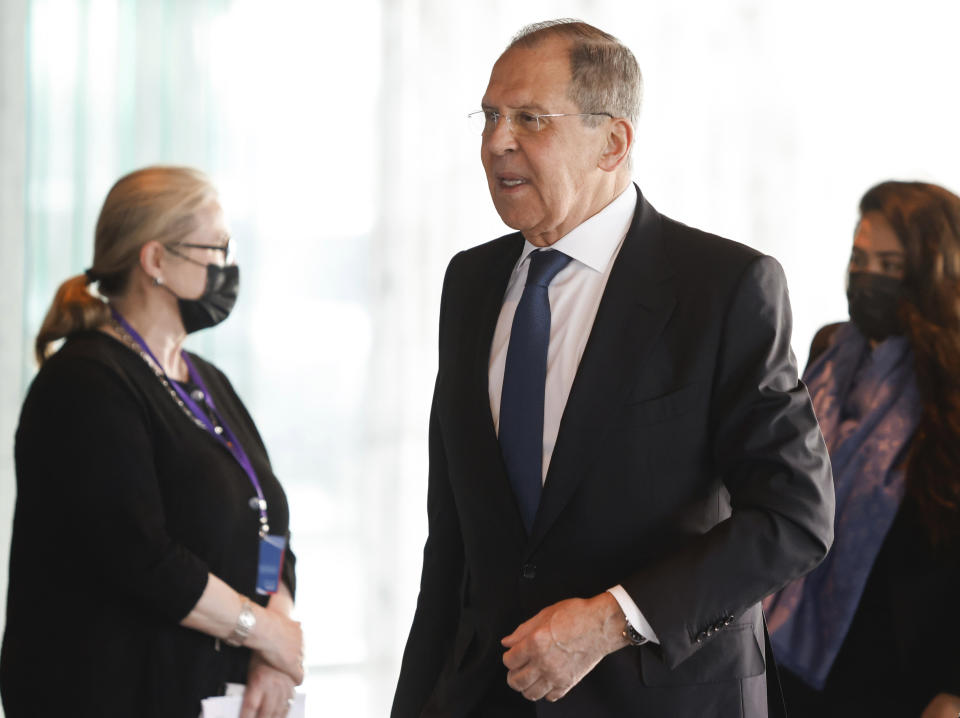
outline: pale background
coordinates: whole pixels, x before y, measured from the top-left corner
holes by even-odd
[[[657,209],[687,223],[737,239],[779,258],[787,271],[795,314],[794,348],[802,365],[816,327],[845,317],[843,277],[859,197],[871,184],[887,178],[919,178],[960,190],[959,5],[953,1],[812,0],[803,4],[765,0],[452,2],[437,0],[271,0],[0,0],[0,565],[5,567],[14,497],[12,441],[21,400],[35,370],[29,346],[58,282],[90,265],[95,214],[114,179],[135,168],[157,162],[195,165],[214,177],[240,248],[243,282],[240,304],[228,323],[191,341],[191,346],[219,364],[234,381],[256,419],[292,502],[293,545],[299,556],[299,613],[308,630],[308,716],[386,716],[416,596],[425,523],[427,413],[435,363],[435,329],[442,272],[452,253],[505,232],[490,203],[479,163],[479,138],[469,134],[464,115],[478,107],[492,62],[521,24],[574,15],[615,33],[635,51],[647,83],[635,154],[636,179]]]

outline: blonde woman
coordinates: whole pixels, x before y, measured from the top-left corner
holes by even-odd
[[[247,682],[243,718],[284,717],[295,686],[303,680],[301,627],[290,618],[295,585],[293,556],[288,549],[288,506],[255,425],[225,376],[213,365],[181,348],[188,333],[218,324],[231,312],[240,277],[216,192],[204,174],[188,168],[150,167],[122,177],[109,192],[97,223],[93,266],[61,284],[35,343],[40,369],[24,402],[16,437],[17,498],[11,552],[7,623],[0,666],[0,689],[7,718],[29,715],[77,715],[197,718],[202,698],[222,692],[225,682]]]

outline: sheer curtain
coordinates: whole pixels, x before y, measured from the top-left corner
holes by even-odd
[[[26,74],[24,70],[26,0],[10,0],[0,4],[0,305],[3,313],[0,322],[0,456],[0,579],[0,596],[5,598],[8,577],[6,570],[15,492],[13,474],[13,437],[22,396],[23,332],[22,312],[24,283],[24,184],[26,156],[24,138],[26,133],[25,90]],[[0,603],[0,616],[4,616],[6,603],[4,599]]]
[[[3,284],[22,307],[2,320],[4,365],[14,390],[5,390],[2,421],[5,433],[0,499],[9,514],[13,480],[9,448],[19,402],[34,371],[28,348],[57,283],[89,266],[96,213],[113,180],[129,170],[151,163],[193,164],[213,175],[240,251],[244,283],[236,313],[225,325],[191,340],[191,346],[224,368],[252,411],[291,499],[293,544],[299,558],[298,611],[307,631],[309,715],[385,716],[417,593],[425,520],[427,412],[435,367],[435,333],[441,275],[451,254],[505,232],[491,206],[479,162],[479,138],[470,135],[464,116],[479,105],[492,63],[515,31],[526,22],[575,15],[615,33],[635,50],[647,80],[634,160],[636,178],[655,207],[679,219],[755,246],[781,259],[791,282],[799,359],[818,325],[845,317],[843,273],[859,196],[871,183],[890,177],[930,179],[960,191],[960,101],[952,90],[960,49],[951,36],[960,14],[952,5],[926,0],[911,4],[814,0],[801,7],[755,0],[642,2],[604,0],[456,3],[433,0],[356,0],[334,6],[303,0],[29,0],[18,4],[25,10],[23,89],[4,66],[4,98],[22,106],[26,118],[24,176],[5,179],[4,198],[23,196],[22,233],[3,215]],[[23,128],[6,104],[0,117],[5,148]],[[6,47],[3,61],[19,59]]]

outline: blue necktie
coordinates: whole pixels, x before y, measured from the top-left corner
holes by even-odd
[[[544,398],[547,358],[551,320],[548,287],[553,278],[570,262],[570,257],[556,250],[540,250],[532,253],[526,283],[514,316],[506,359],[500,408],[499,441],[508,476],[516,496],[527,533],[531,533],[542,490]]]

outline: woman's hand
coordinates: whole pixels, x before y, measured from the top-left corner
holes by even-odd
[[[257,621],[253,632],[246,642],[247,646],[255,650],[266,663],[290,677],[295,685],[300,685],[304,678],[304,642],[301,624],[275,610],[260,608],[257,612]]]
[[[253,652],[250,661],[247,682],[239,718],[286,718],[292,704],[295,684],[288,674],[268,664],[259,652]]]
[[[958,718],[960,715],[960,697],[945,693],[940,693],[934,698],[922,713],[921,718]]]
[[[294,603],[286,586],[281,583],[281,589],[271,597],[266,609],[239,594],[215,575],[209,573],[207,585],[197,603],[191,611],[181,622],[182,626],[207,633],[221,639],[227,639],[232,635],[243,606],[248,603],[256,618],[253,629],[243,642],[244,646],[259,652],[267,663],[289,675],[296,685],[302,683],[304,675],[303,662],[304,654],[303,635],[300,623],[288,617]]]

